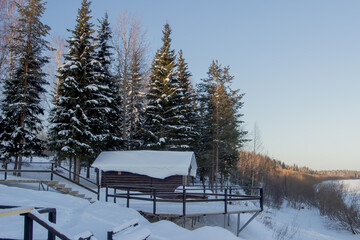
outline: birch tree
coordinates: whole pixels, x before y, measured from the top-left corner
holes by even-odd
[[[23,6],[23,0],[0,0],[0,80],[6,77],[10,78],[14,71],[14,64],[15,60],[14,47],[11,46],[16,46],[19,40],[16,36],[18,33],[16,30],[19,24],[19,17],[20,17],[18,9]]]
[[[65,52],[65,39],[62,37],[58,35],[54,35],[51,39],[51,46],[54,50],[51,57],[52,59],[52,67],[50,71],[51,77],[52,75],[54,89],[53,98],[55,105],[57,101],[59,96],[59,91],[60,83],[61,79],[60,79],[58,70],[59,70],[63,62],[63,55]]]
[[[124,12],[119,15],[116,24],[113,28],[113,44],[115,51],[115,77],[119,84],[118,92],[121,99],[121,108],[123,112],[121,117],[122,135],[125,144],[124,149],[133,149],[139,147],[139,135],[137,130],[142,118],[144,106],[144,91],[146,68],[146,54],[147,46],[145,42],[145,33],[142,29],[140,22],[132,16]]]

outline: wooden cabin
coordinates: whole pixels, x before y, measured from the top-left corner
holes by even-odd
[[[193,152],[167,151],[157,151],[140,150],[136,151],[106,151],[101,153],[96,159],[92,165],[92,167],[97,168],[101,173],[101,187],[113,185],[150,187],[154,187],[161,192],[173,192],[178,187],[184,185],[188,185],[191,178],[196,176],[197,166],[195,156]],[[147,192],[148,190],[139,188],[138,191]]]

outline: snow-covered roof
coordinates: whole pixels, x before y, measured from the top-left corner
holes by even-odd
[[[197,165],[194,153],[192,152],[168,151],[159,151],[139,150],[137,151],[107,151],[101,152],[92,165],[92,167],[97,168],[103,171],[118,171],[129,172],[163,179],[169,176],[178,175],[187,176],[190,172],[190,176],[196,176]]]

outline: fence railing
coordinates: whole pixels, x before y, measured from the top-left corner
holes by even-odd
[[[77,182],[59,173],[55,170],[54,169],[54,163],[52,163],[51,170],[52,174],[54,174],[69,181],[86,189],[89,191],[94,193],[98,195],[98,199],[99,201],[100,186],[99,184],[88,179],[68,169],[61,166],[57,166],[57,168],[59,168],[69,173],[69,175],[74,175],[78,177],[80,181],[80,179],[81,179],[94,186],[98,190],[95,190],[84,185],[79,182],[81,181]]]
[[[7,216],[20,214],[20,215],[24,216],[24,232],[23,239],[29,240],[33,240],[34,231],[33,230],[33,223],[34,221],[44,228],[48,231],[47,240],[54,240],[57,238],[63,240],[70,240],[74,239],[79,240],[91,240],[92,235],[85,237],[70,237],[63,233],[61,231],[56,225],[56,208],[43,208],[39,207],[29,208],[23,208],[15,206],[0,205],[0,210],[4,210]],[[48,213],[48,219],[43,219],[40,214]],[[0,237],[2,240],[1,236]]]
[[[33,239],[33,221],[35,221],[48,230],[48,235],[47,239],[50,240],[55,240],[56,236],[60,238],[61,239],[65,239],[61,238],[62,234],[51,226],[50,225],[49,223],[56,223],[56,209],[54,208],[43,208],[35,207],[35,208],[31,208],[24,211],[19,215],[24,215],[24,239],[31,240]],[[14,206],[0,205],[0,209],[4,210],[8,210],[8,215],[19,214],[19,213],[15,210],[20,208],[18,206]],[[38,213],[43,214],[48,213],[48,220],[49,224],[34,215],[30,212],[33,209],[37,210]]]
[[[59,166],[55,167],[55,163],[51,162],[24,162],[21,164],[47,164],[51,165],[49,170],[43,169],[33,169],[29,170],[25,169],[18,170],[20,169],[8,169],[8,163],[4,163],[4,169],[0,169],[0,172],[4,172],[4,180],[8,180],[8,173],[49,173],[50,175],[50,181],[54,181],[54,175],[64,179],[73,183],[93,193],[97,194],[97,198],[99,201],[100,197],[100,184],[84,177],[68,169],[61,166]],[[96,190],[81,183],[80,184],[80,179],[84,181],[93,186]],[[78,182],[73,180],[70,176],[77,176],[79,180]],[[67,172],[67,174],[61,174],[61,172],[57,170],[59,169],[63,170]],[[97,178],[98,180],[98,175]]]
[[[121,198],[126,199],[126,207],[130,208],[130,200],[152,201],[152,214],[157,215],[157,206],[159,202],[176,203],[182,203],[182,216],[187,216],[187,204],[195,203],[220,202],[224,202],[223,214],[229,213],[228,209],[228,205],[235,202],[246,201],[257,201],[259,204],[259,211],[263,211],[263,188],[252,188],[252,190],[258,191],[258,195],[249,195],[237,193],[233,193],[236,191],[245,189],[242,187],[223,187],[223,191],[218,193],[212,193],[210,188],[194,189],[193,186],[185,186],[177,188],[175,192],[164,192],[154,187],[146,186],[138,186],[116,185],[108,185],[106,188],[106,193],[105,200],[108,201],[109,197],[112,197],[115,204],[117,198]],[[113,189],[113,194],[109,193],[109,189]],[[126,191],[120,193],[116,191],[118,190]]]

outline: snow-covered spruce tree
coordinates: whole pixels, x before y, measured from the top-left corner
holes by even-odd
[[[93,94],[97,89],[94,70],[99,64],[95,59],[95,48],[92,35],[94,31],[93,26],[90,22],[90,2],[83,0],[80,9],[78,10],[77,23],[75,30],[71,30],[72,36],[67,41],[69,50],[64,56],[64,64],[58,69],[60,82],[57,102],[55,103],[49,120],[51,124],[49,131],[51,148],[55,151],[57,156],[66,157],[71,161],[74,160],[74,165],[75,173],[80,173],[80,162],[84,162],[89,161],[94,154],[94,150],[92,145],[96,138],[91,128],[92,118],[88,115],[90,110],[96,107]],[[78,182],[78,177],[74,173],[74,180]]]
[[[190,81],[191,74],[188,69],[188,66],[183,57],[182,49],[180,50],[178,56],[176,77],[179,84],[179,88],[177,96],[178,114],[176,115],[180,116],[179,121],[179,127],[175,132],[177,136],[178,142],[179,150],[194,150],[195,139],[198,134],[195,127],[196,121],[196,109],[195,94],[194,90]]]
[[[201,134],[202,142],[209,142],[202,147],[199,154],[203,159],[199,161],[206,166],[212,166],[208,171],[210,174],[210,180],[218,184],[218,177],[220,174],[222,184],[224,177],[229,176],[231,170],[235,167],[238,160],[238,149],[242,146],[246,132],[241,129],[243,122],[239,119],[243,116],[239,111],[243,105],[242,98],[244,94],[240,94],[238,90],[231,90],[231,84],[234,77],[229,74],[230,67],[222,67],[217,61],[213,61],[208,72],[208,78],[204,79],[202,83],[198,85],[200,96],[199,98],[202,111],[202,122],[208,125]]]
[[[177,149],[180,147],[178,137],[175,132],[181,127],[180,122],[179,109],[180,89],[178,81],[176,77],[176,57],[174,52],[171,48],[171,37],[170,39],[171,30],[169,24],[165,24],[163,32],[163,46],[157,52],[154,60],[153,60],[148,92],[146,93],[147,104],[145,112],[144,135],[144,148],[155,149]]]
[[[122,148],[121,127],[121,99],[118,93],[118,84],[115,80],[110,71],[111,58],[112,54],[111,52],[112,46],[109,45],[112,35],[109,22],[108,21],[108,15],[105,13],[105,17],[99,21],[100,25],[98,29],[95,41],[97,45],[97,50],[95,56],[96,63],[94,67],[95,81],[91,86],[93,99],[92,100],[92,106],[88,112],[89,117],[91,117],[91,122],[90,126],[95,138],[93,144],[95,155],[97,155],[103,150],[118,150]]]
[[[41,105],[41,97],[46,91],[44,87],[47,83],[45,79],[46,75],[41,68],[48,62],[48,57],[44,55],[45,51],[49,50],[48,43],[45,38],[51,28],[41,22],[41,17],[45,10],[45,4],[39,0],[27,0],[23,6],[18,5],[19,22],[17,27],[12,30],[16,32],[14,41],[18,44],[11,49],[14,55],[14,71],[13,75],[5,80],[3,94],[4,97],[1,103],[1,108],[3,116],[3,121],[4,129],[0,136],[3,158],[15,157],[15,168],[21,169],[22,159],[25,156],[31,156],[35,154],[39,154],[42,150],[43,144],[37,135],[43,129],[41,117],[44,113],[44,109]]]

